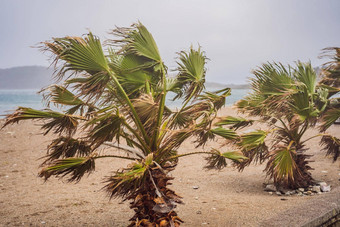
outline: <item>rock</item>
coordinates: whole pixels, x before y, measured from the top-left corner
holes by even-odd
[[[306,190],[303,188],[298,188],[299,193],[300,192],[304,192]]]
[[[288,191],[284,193],[284,195],[289,196],[291,195],[290,192],[291,191]]]
[[[321,192],[320,186],[313,186],[311,190],[311,191],[316,192],[316,193]]]
[[[302,192],[298,192],[297,194],[298,196],[302,196],[304,194]]]
[[[273,195],[273,192],[267,192],[271,195]]]
[[[285,201],[289,199],[283,198],[280,199],[283,201]]]
[[[201,211],[197,211],[196,214],[201,214]]]
[[[276,187],[272,184],[270,184],[266,185],[266,187],[264,189],[264,191],[275,192],[277,191]]]
[[[305,192],[304,194],[308,195],[312,195],[312,191],[308,190],[310,191]]]
[[[320,188],[322,192],[330,192],[330,189],[331,191],[330,185],[325,185],[327,186],[321,186]]]
[[[282,195],[280,191],[276,191],[276,195],[281,196]]]
[[[200,199],[198,197],[194,197],[195,201],[196,200]]]
[[[322,186],[327,186],[327,183],[325,182],[318,182],[317,185]]]
[[[194,188],[195,190],[200,188],[198,187],[200,186],[193,186],[193,190]]]
[[[328,173],[328,171],[322,170],[324,171],[320,171],[323,173]]]

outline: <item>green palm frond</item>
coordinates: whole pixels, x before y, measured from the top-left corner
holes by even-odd
[[[209,101],[213,104],[215,109],[218,110],[222,108],[225,104],[226,97],[228,97],[231,93],[231,89],[229,88],[225,88],[214,92],[204,92],[204,94],[199,96],[199,100],[202,100]]]
[[[282,147],[278,149],[274,151],[273,151],[269,159],[266,170],[267,170],[268,175],[272,176],[274,178],[274,182],[283,182],[287,185],[289,181],[294,181],[294,179],[298,173],[297,166],[293,157],[293,156],[297,154],[295,150],[288,147]]]
[[[340,155],[340,139],[330,135],[324,135],[321,140],[320,143],[321,146],[324,146],[323,150],[324,150],[327,152],[326,155],[331,155],[333,156],[333,160],[336,161]]]
[[[262,145],[263,144],[268,133],[268,132],[261,130],[256,130],[251,132],[242,134],[241,137],[241,141],[237,144],[241,147],[245,149],[252,149]]]
[[[49,178],[53,175],[57,176],[58,177],[65,177],[66,175],[70,175],[68,179],[69,182],[75,181],[78,182],[86,172],[87,173],[89,174],[94,171],[95,167],[95,162],[93,157],[77,157],[79,158],[74,158],[58,159],[53,161],[46,167],[45,167],[40,171],[39,176],[45,178],[46,181]]]
[[[207,59],[204,52],[201,51],[200,47],[196,51],[191,46],[188,52],[183,51],[179,52],[179,61],[177,61],[178,66],[177,68],[178,74],[176,78],[178,86],[181,90],[177,90],[177,95],[174,99],[180,98],[184,96],[184,102],[187,102],[191,100],[191,98],[198,96],[204,88],[206,70],[205,66]]]
[[[237,141],[239,137],[234,130],[230,129],[226,129],[221,127],[216,127],[218,128],[211,129],[211,132],[216,135],[223,137],[225,139],[233,141]]]
[[[314,94],[314,93],[316,89],[316,82],[317,77],[315,72],[309,61],[309,63],[305,63],[297,62],[296,67],[298,67],[294,70],[293,74],[297,81],[301,82],[306,88],[307,90],[307,94]]]
[[[47,122],[42,125],[42,129],[46,130],[44,131],[45,136],[48,133],[53,129],[53,133],[60,134],[64,132],[69,134],[73,134],[77,128],[78,124],[78,120],[83,118],[79,116],[65,114],[50,110],[39,111],[31,108],[19,107],[13,114],[7,115],[5,123],[3,126],[4,127],[10,124],[16,123],[22,120],[47,120]]]
[[[89,155],[92,151],[92,150],[91,146],[86,141],[63,136],[53,140],[51,144],[48,147],[48,152],[46,161],[42,164],[44,164],[53,160],[61,158],[78,157],[84,157]]]
[[[235,130],[243,128],[253,124],[254,120],[248,120],[244,118],[240,117],[227,116],[225,117],[221,118],[214,124],[217,126],[231,125],[230,126],[230,128]]]
[[[80,72],[84,71],[92,75],[105,71],[109,70],[108,64],[104,54],[100,40],[90,32],[84,38],[78,37],[72,37],[68,36],[63,38],[54,38],[53,41],[47,42],[43,42],[41,49],[44,51],[50,51],[55,57],[54,61],[57,65],[58,60],[63,60],[64,62],[60,70],[57,75],[61,77],[68,71],[75,72]]]
[[[321,125],[320,127],[321,131],[325,131],[332,125],[340,118],[340,109],[336,108],[330,108],[324,113],[321,119]]]
[[[91,120],[86,123],[86,127],[90,129],[88,133],[88,137],[90,140],[92,145],[96,147],[100,146],[100,145],[106,141],[111,141],[114,139],[118,141],[119,142],[120,137],[124,134],[124,130],[125,117],[117,110],[113,109],[113,110],[106,112],[101,113],[95,118]]]
[[[210,169],[216,169],[220,170],[225,167],[227,166],[226,158],[236,163],[238,163],[248,159],[247,157],[243,156],[241,152],[237,151],[233,151],[225,152],[223,153],[216,149],[213,149],[210,156],[206,158],[207,162],[207,164],[205,167],[205,168]]]
[[[110,196],[111,198],[119,196],[125,198],[136,192],[141,186],[145,180],[147,172],[149,166],[142,162],[135,162],[130,165],[130,167],[126,168],[121,171],[117,171],[113,176],[108,177],[105,181],[106,185],[104,188]]]

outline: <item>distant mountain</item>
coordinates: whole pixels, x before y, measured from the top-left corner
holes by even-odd
[[[39,89],[53,83],[52,78],[53,70],[46,67],[40,66],[22,66],[20,67],[16,67],[5,69],[0,69],[0,89]],[[206,82],[206,87],[216,89],[229,87],[235,89],[248,89],[250,85],[246,84],[241,85],[229,84],[222,84],[214,82]]]
[[[205,85],[208,89],[209,87],[216,88],[225,88],[227,87],[233,89],[250,89],[250,85],[248,84],[224,84],[213,82],[206,82]]]
[[[0,89],[39,89],[43,87],[52,83],[52,76],[53,70],[46,67],[40,66],[23,66],[19,67],[15,67],[6,69],[0,69]]]

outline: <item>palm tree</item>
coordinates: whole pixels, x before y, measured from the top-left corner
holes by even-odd
[[[48,102],[60,106],[63,111],[59,112],[50,109],[36,110],[30,108],[20,107],[13,113],[7,116],[4,126],[23,120],[30,119],[43,121],[42,128],[45,134],[50,132],[58,135],[47,148],[48,152],[39,175],[47,180],[50,176],[67,177],[69,181],[78,181],[85,175],[94,171],[96,160],[104,158],[123,159],[132,161],[127,167],[116,171],[105,179],[106,183],[104,187],[111,197],[117,197],[131,201],[131,207],[136,213],[130,220],[130,226],[179,226],[182,221],[177,215],[174,209],[181,202],[181,197],[167,187],[174,178],[168,175],[176,166],[180,157],[196,154],[208,154],[208,167],[225,167],[227,158],[236,163],[246,158],[239,152],[233,151],[222,152],[215,150],[178,154],[178,149],[183,142],[191,137],[196,137],[195,142],[198,148],[217,135],[231,140],[237,135],[231,130],[215,127],[212,123],[230,92],[229,88],[213,92],[203,92],[206,72],[205,66],[207,59],[204,52],[199,48],[179,52],[175,77],[168,76],[167,68],[161,58],[153,37],[141,23],[137,23],[128,28],[117,28],[111,32],[117,38],[105,41],[105,51],[99,38],[90,33],[82,37],[64,37],[41,43],[40,49],[51,53],[57,81],[63,81],[60,85],[54,84],[43,90],[44,96]],[[183,98],[182,106],[174,111],[165,105],[166,97],[169,92],[175,92],[175,99]],[[106,145],[117,149],[108,152],[102,149]],[[117,151],[124,151],[125,155],[116,154]]]
[[[253,162],[267,162],[265,170],[268,176],[273,179],[276,186],[284,187],[294,189],[311,185],[314,181],[309,171],[311,168],[308,164],[308,158],[311,157],[304,152],[307,150],[306,143],[310,138],[304,138],[306,130],[316,125],[319,120],[322,123],[319,130],[323,132],[312,137],[322,136],[321,142],[328,155],[333,155],[335,161],[339,155],[339,150],[340,140],[333,136],[325,133],[325,130],[333,124],[335,120],[339,118],[339,98],[332,99],[331,96],[339,92],[339,56],[337,55],[336,61],[331,63],[326,72],[329,77],[325,77],[318,85],[316,78],[316,74],[310,63],[305,64],[300,62],[297,63],[295,68],[290,66],[286,67],[281,64],[273,63],[264,64],[254,72],[255,77],[251,80],[252,92],[242,100],[237,103],[237,106],[241,112],[246,114],[250,117],[256,117],[261,121],[269,125],[269,130],[257,130],[239,135],[239,140],[235,145],[237,149],[241,149],[243,153],[248,159],[236,164],[240,171]],[[245,127],[253,122],[252,120],[247,120],[243,118],[225,117],[220,120],[220,125],[230,125],[235,130],[241,127]],[[326,84],[325,81],[329,81],[328,78],[333,78],[332,83]],[[336,76],[334,76],[335,70],[336,67]]]

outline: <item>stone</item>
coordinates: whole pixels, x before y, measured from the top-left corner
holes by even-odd
[[[322,186],[327,186],[327,183],[325,182],[318,182],[317,185]]]
[[[195,190],[200,188],[198,187],[200,186],[193,186],[193,190],[194,188]]]
[[[271,195],[273,195],[273,192],[267,192]]]
[[[306,190],[303,188],[298,188],[299,193],[300,192],[304,192]]]
[[[321,190],[320,186],[313,186],[311,190],[312,191],[317,193],[321,191]]]
[[[290,196],[291,195],[290,191],[288,191],[284,193],[286,196]]]
[[[297,194],[298,196],[302,196],[304,194],[302,192],[298,192]]]
[[[281,196],[282,195],[280,191],[276,191],[276,195]]]
[[[304,194],[308,195],[312,195],[312,191],[308,190],[310,191],[305,192]]]
[[[264,189],[264,191],[275,192],[277,191],[276,187],[272,184],[270,184],[266,185],[266,187]]]
[[[201,211],[197,211],[196,214],[201,214]]]
[[[330,185],[325,185],[327,186],[321,186],[320,188],[322,192],[330,192],[330,189],[331,191]]]

